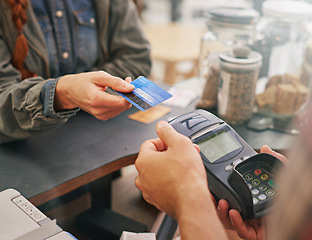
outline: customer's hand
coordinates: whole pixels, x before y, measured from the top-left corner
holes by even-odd
[[[235,230],[238,235],[242,238],[248,240],[260,240],[265,239],[266,230],[264,225],[264,221],[262,218],[253,220],[243,221],[243,220],[239,212],[233,209],[229,210],[229,206],[226,200],[221,199],[218,203],[217,208],[217,212],[219,217],[221,221],[225,227],[230,230]],[[279,153],[274,151],[269,147],[269,146],[265,145],[260,148],[260,153],[267,153],[272,155],[281,160],[285,164],[287,165],[288,161],[286,157]]]
[[[173,129],[171,125],[163,121],[158,123],[156,128],[159,138],[146,141],[142,145],[137,159],[135,165],[139,174],[136,180],[136,185],[142,192],[144,197],[148,202],[177,219],[179,218],[179,214],[183,214],[185,208],[189,208],[189,211],[192,211],[191,199],[197,200],[205,198],[207,203],[211,197],[208,189],[206,172],[204,168],[202,160],[199,154],[199,150],[198,146],[193,144],[190,139],[180,134]]]
[[[54,106],[56,111],[76,108],[78,107],[87,112],[93,115],[100,120],[106,120],[113,117],[130,108],[131,104],[120,96],[112,95],[104,91],[109,87],[120,92],[130,92],[135,88],[130,83],[132,79],[128,78],[124,81],[117,77],[112,76],[104,71],[98,71],[96,72],[92,72],[69,75],[60,78],[56,86],[54,101]]]

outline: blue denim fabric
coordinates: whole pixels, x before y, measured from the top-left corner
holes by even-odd
[[[92,70],[98,58],[98,41],[96,27],[96,19],[95,12],[92,0],[31,0],[34,11],[40,26],[44,35],[49,54],[49,64],[51,77],[55,78],[67,74],[84,72]],[[41,92],[41,100],[43,101],[45,116],[62,117],[62,115],[56,114],[51,106],[50,96],[54,96],[56,79],[52,85],[49,81],[44,87]]]
[[[67,118],[76,115],[76,113],[80,110],[79,108],[68,110],[63,111],[59,112],[55,112],[54,107],[54,101],[55,89],[57,82],[59,79],[58,77],[57,79],[48,81],[44,86],[41,91],[41,99],[44,104],[44,107],[43,112],[46,116],[54,118]]]

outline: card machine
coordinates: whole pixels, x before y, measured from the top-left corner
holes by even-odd
[[[11,240],[78,240],[68,232],[63,231],[63,229],[57,225],[56,220],[52,220],[44,214],[15,189],[7,189],[0,192],[0,209],[1,213],[0,218],[0,239]]]
[[[188,137],[199,146],[201,155],[207,174],[209,188],[211,192],[217,200],[224,199],[229,203],[230,209],[235,209],[239,211],[244,220],[259,218],[265,214],[272,205],[267,205],[275,195],[277,189],[275,179],[278,169],[283,164],[280,160],[269,154],[263,153],[259,154],[244,141],[231,126],[211,113],[201,109],[196,110],[196,111],[179,116],[168,122],[179,132]]]

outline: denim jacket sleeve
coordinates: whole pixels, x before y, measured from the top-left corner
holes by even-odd
[[[98,68],[108,72],[113,75],[124,78],[130,75],[133,79],[143,75],[148,77],[150,74],[151,66],[150,47],[142,28],[140,18],[138,17],[137,10],[133,2],[128,0],[116,0],[112,1],[106,0],[96,0],[95,2],[97,11],[98,21],[98,27],[100,42],[100,46],[104,54],[100,54],[99,64]]]
[[[58,127],[67,121],[67,117],[61,118],[55,118],[47,117],[43,112],[43,105],[40,96],[41,90],[46,83],[51,80],[45,80],[40,77],[29,78],[21,81],[21,76],[19,71],[15,69],[11,63],[11,54],[6,44],[3,40],[3,35],[1,27],[0,30],[0,109],[0,143],[6,142],[11,140],[25,138],[29,137],[37,132],[43,132],[43,131]]]

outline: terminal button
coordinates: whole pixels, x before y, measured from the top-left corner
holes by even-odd
[[[268,197],[264,194],[262,194],[258,196],[258,199],[262,201],[266,199]]]
[[[276,188],[275,181],[272,179],[268,181],[268,183],[271,187]]]
[[[274,195],[274,191],[272,190],[268,190],[266,193],[267,196],[273,196]]]
[[[246,176],[245,174],[245,179],[248,181],[253,179],[253,175],[251,174],[247,174]]]
[[[269,180],[267,179],[269,178],[268,174],[264,174],[259,178],[263,181]]]
[[[254,179],[252,182],[252,183],[254,186],[258,186],[260,183],[260,182],[258,179]]]
[[[233,166],[232,165],[228,165],[225,167],[225,171],[229,172],[230,171],[232,170]]]
[[[258,195],[260,191],[258,189],[254,189],[251,191],[253,195]]]
[[[267,186],[265,185],[260,185],[259,188],[260,191],[266,191],[267,190]]]
[[[238,160],[233,161],[233,165],[235,166],[244,161],[241,159],[236,159]]]

